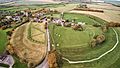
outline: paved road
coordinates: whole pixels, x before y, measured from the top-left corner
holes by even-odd
[[[119,42],[119,39],[118,34],[115,29],[112,28],[114,32],[116,35],[116,40],[117,40],[113,48],[112,48],[98,57],[93,59],[81,61],[72,61],[64,57],[62,58],[67,61],[71,64],[82,63],[86,63],[95,61],[100,59],[106,55],[114,50],[117,46]]]
[[[41,64],[36,67],[37,68],[49,68],[48,63],[47,59],[48,61],[48,53],[50,50],[50,39],[49,30],[48,29],[46,30],[47,36],[48,40],[47,38],[48,45],[47,43],[48,48],[47,46],[47,52],[46,56],[44,60]]]
[[[10,2],[1,4],[0,5],[8,5],[16,3],[14,2]]]
[[[48,66],[47,57],[47,55],[44,60],[41,64],[36,67],[37,68],[50,68]]]
[[[9,68],[13,68],[11,67],[13,66],[15,62],[12,56],[11,55],[7,55],[7,56],[4,60],[0,60],[0,64],[1,63],[9,65]],[[0,68],[1,68],[1,67],[0,66]],[[3,68],[4,68],[4,67],[3,66]]]

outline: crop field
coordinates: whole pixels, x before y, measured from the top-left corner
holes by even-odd
[[[105,21],[97,18],[95,19],[97,20],[93,19],[92,19],[86,16],[86,15],[65,13],[64,15],[64,19],[68,19],[69,20],[74,19],[75,16],[78,19],[75,21],[80,22],[82,22],[80,21],[87,23],[84,27],[86,29],[83,31],[76,31],[71,28],[67,27],[57,26],[53,24],[50,24],[49,27],[50,32],[52,40],[52,41],[58,52],[62,54],[62,56],[72,61],[76,61],[87,60],[95,58],[99,56],[112,48],[116,42],[116,38],[115,34],[112,29],[110,29],[106,32],[104,34],[106,37],[106,41],[103,43],[94,48],[91,48],[89,44],[89,43],[93,36],[93,34],[98,35],[98,34],[102,34],[102,32],[100,28],[99,27],[95,27],[91,26],[96,22],[97,23],[101,22],[100,23],[104,24]],[[107,55],[98,61],[90,62],[91,63],[75,64],[69,64],[68,62],[64,61],[63,66],[62,68],[108,68],[106,67],[112,65],[107,63],[111,63],[112,59],[108,58],[106,58],[110,60],[110,62],[105,62],[105,57],[109,56],[108,55],[112,56],[114,55],[109,54]],[[52,15],[58,17],[58,15],[54,14],[56,15]],[[84,18],[85,16],[85,20]],[[106,64],[103,64],[104,63]],[[102,66],[104,67],[101,67]]]

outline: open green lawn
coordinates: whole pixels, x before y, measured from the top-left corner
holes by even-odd
[[[2,30],[0,30],[0,54],[4,52],[6,46],[7,40],[8,42],[6,32]]]

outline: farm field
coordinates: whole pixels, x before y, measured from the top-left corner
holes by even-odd
[[[71,21],[75,19],[75,23],[80,22],[85,22],[85,23],[90,25],[97,24],[103,24],[107,22],[103,20],[94,16],[91,16],[86,14],[72,13],[66,13],[65,11],[64,15],[64,19],[67,20]],[[61,14],[60,13],[56,13],[55,15],[54,13],[52,17],[59,18],[61,17]],[[51,16],[49,14],[45,16]],[[92,19],[93,18],[95,19]]]
[[[29,9],[33,9],[33,10],[37,9],[46,8],[52,8],[63,7],[65,5],[63,4],[35,4],[31,5],[27,6],[28,5],[24,6],[26,5],[22,6],[10,6],[6,7],[8,6],[4,7],[1,7],[0,11],[1,10],[5,10],[12,11],[16,11],[25,10],[29,8]]]

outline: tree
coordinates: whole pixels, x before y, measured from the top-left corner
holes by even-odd
[[[103,34],[101,35],[97,35],[91,40],[90,45],[92,47],[94,47],[98,44],[100,44],[104,42],[106,38],[105,37]]]

